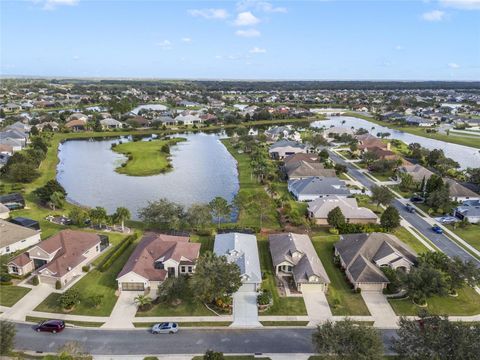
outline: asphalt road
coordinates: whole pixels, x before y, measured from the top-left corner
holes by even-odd
[[[465,261],[473,260],[480,268],[480,261],[478,260],[456,243],[443,234],[438,234],[432,231],[431,225],[424,220],[418,213],[411,213],[406,210],[405,205],[401,203],[397,198],[391,203],[399,212],[401,216],[439,248],[443,252],[451,257],[459,257]],[[329,151],[331,159],[335,162],[346,165],[348,169],[348,173],[366,187],[370,189],[375,183],[353,165],[347,162],[338,155],[331,151]]]
[[[150,334],[147,329],[137,330],[111,330],[66,328],[63,332],[56,334],[35,332],[30,324],[17,324],[16,350],[40,352],[55,352],[67,342],[75,341],[82,344],[83,350],[93,355],[131,355],[162,354],[201,354],[210,349],[227,353],[238,353],[242,354],[255,353],[314,353],[311,338],[313,329],[301,328],[240,330],[227,328],[219,330],[195,329],[182,329],[176,334],[170,335],[166,334],[158,335]],[[386,352],[390,353],[392,339],[396,334],[396,330],[380,330],[381,332]]]

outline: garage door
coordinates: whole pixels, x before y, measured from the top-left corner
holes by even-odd
[[[302,293],[309,292],[324,292],[324,285],[322,284],[302,284],[301,287],[301,291]]]
[[[136,282],[133,282],[129,283],[121,283],[122,289],[124,291],[143,291],[144,289],[144,283]]]

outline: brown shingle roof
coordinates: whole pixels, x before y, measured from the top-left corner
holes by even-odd
[[[189,243],[189,237],[178,236],[174,236],[150,232],[145,234],[130,257],[117,278],[119,278],[128,273],[133,272],[149,280],[156,281],[164,281],[167,271],[163,269],[154,269],[154,262],[162,257],[164,261],[172,259],[179,263],[182,261],[195,262],[199,255],[200,247],[200,243]]]

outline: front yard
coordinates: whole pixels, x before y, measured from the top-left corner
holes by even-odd
[[[463,228],[458,226],[455,230],[452,225],[446,225],[447,229],[448,228],[478,250],[480,251],[480,225],[476,224],[470,224]]]
[[[269,290],[272,294],[273,300],[273,305],[266,311],[258,314],[261,315],[307,315],[307,313],[304,302],[302,297],[281,297],[278,292],[276,285],[276,278],[273,270],[273,266],[269,249],[268,240],[259,236],[257,244],[258,244],[259,254],[262,274],[264,278],[262,287]]]
[[[16,303],[28,293],[32,289],[17,286],[13,285],[0,285],[0,305],[10,307]]]
[[[458,316],[466,316],[480,314],[480,295],[473,289],[469,287],[465,287],[458,291],[458,297],[444,296],[433,296],[427,299],[428,307],[423,308],[416,305],[409,299],[389,299],[389,302],[397,315],[410,316],[418,315],[418,312],[423,309],[428,310],[430,314]]]
[[[312,236],[312,242],[323,265],[329,277],[331,282],[328,289],[327,297],[333,316],[340,316],[370,315],[361,295],[353,292],[352,288],[345,276],[341,271],[334,263],[334,257],[333,247],[334,243],[338,241],[338,235],[321,235]]]
[[[116,277],[133,251],[137,243],[133,242],[114,262],[109,269],[102,273],[94,268],[72,287],[79,291],[82,299],[80,303],[69,313],[75,315],[105,316],[109,316],[113,309],[117,300],[115,294],[117,287]],[[59,306],[58,301],[60,294],[56,293],[51,293],[34,311],[63,313],[63,309]],[[102,303],[97,307],[93,307],[90,303],[88,298],[94,295],[103,295]]]

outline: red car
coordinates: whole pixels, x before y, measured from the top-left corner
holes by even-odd
[[[35,331],[39,332],[42,331],[54,333],[62,332],[65,327],[65,322],[61,320],[46,320],[41,322],[35,327]]]

